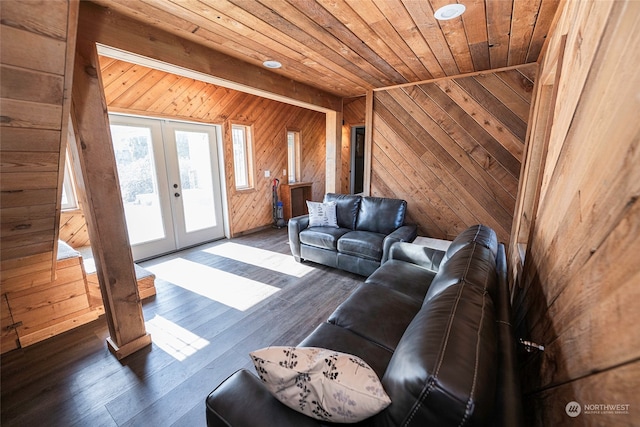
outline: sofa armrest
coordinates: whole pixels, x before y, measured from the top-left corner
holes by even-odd
[[[295,411],[283,404],[270,394],[259,378],[244,369],[235,372],[214,390],[209,395],[206,399],[206,418],[208,427],[252,426],[257,427],[283,426],[302,427],[311,426],[316,427],[320,425],[319,421]]]
[[[417,225],[413,224],[405,225],[398,228],[390,234],[385,237],[383,244],[383,253],[381,263],[382,264],[388,260],[391,247],[394,243],[401,242],[411,242],[416,238],[417,234]]]
[[[301,261],[301,256],[300,241],[299,236],[300,232],[308,227],[309,223],[309,215],[304,215],[292,218],[288,221],[288,233],[290,246],[292,254],[295,260],[299,262]]]
[[[409,243],[399,242],[392,245],[389,254],[389,260],[398,260],[408,262],[436,272],[438,271],[442,260],[446,252],[430,247]]]

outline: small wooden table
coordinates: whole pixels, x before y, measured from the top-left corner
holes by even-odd
[[[312,199],[312,182],[298,182],[296,183],[286,183],[280,185],[280,197],[283,204],[283,219],[286,221],[294,217],[304,215],[308,213],[306,201]]]

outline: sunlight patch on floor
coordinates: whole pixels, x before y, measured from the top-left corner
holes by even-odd
[[[313,270],[313,267],[296,262],[292,256],[230,242],[226,242],[204,250],[204,252],[238,261],[292,276],[300,278]]]
[[[184,259],[178,258],[159,263],[144,268],[154,273],[157,277],[195,293],[239,310],[244,311],[279,291],[279,288],[217,269]]]
[[[152,320],[145,322],[147,332],[151,334],[153,343],[168,354],[178,360],[183,361],[187,358],[208,345],[210,342],[189,331],[161,316],[157,315]]]

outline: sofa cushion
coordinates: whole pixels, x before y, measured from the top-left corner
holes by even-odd
[[[374,371],[361,359],[356,356],[327,349],[306,347],[269,347],[250,353],[256,369],[265,385],[276,398],[291,408],[315,419],[340,423],[355,423],[376,414],[389,405],[390,401]]]
[[[306,201],[309,214],[309,227],[321,226],[338,228],[336,213],[336,206],[335,202],[320,203],[318,202]]]
[[[453,256],[457,251],[471,243],[475,242],[490,249],[495,258],[497,254],[498,244],[497,236],[494,230],[484,225],[474,225],[461,232],[452,242],[449,246],[441,262],[443,263]]]
[[[414,299],[420,303],[422,303],[429,287],[437,272],[422,267],[412,263],[398,260],[389,260],[379,268],[367,279],[365,283],[386,287],[402,293]]]
[[[445,251],[417,244],[405,242],[396,242],[391,245],[389,252],[389,259],[404,261],[415,264],[427,269],[437,272],[445,254]]]
[[[380,378],[384,374],[392,354],[390,350],[364,338],[347,329],[331,323],[325,322],[320,325],[297,346],[303,347],[317,347],[330,349],[341,352],[356,355],[366,362],[375,372]]]
[[[323,227],[310,227],[300,231],[299,236],[300,242],[304,244],[321,248],[336,251],[338,250],[337,245],[339,238],[351,230],[345,228]]]
[[[406,328],[421,307],[421,302],[391,289],[373,284],[363,284],[354,291],[329,317],[328,322],[348,329],[355,333],[392,351],[394,350]]]
[[[383,253],[383,244],[385,235],[377,233],[365,231],[351,231],[341,236],[337,243],[337,250],[341,253],[357,256],[376,261],[380,261]]]
[[[407,203],[403,200],[387,198],[371,197],[365,197],[361,200],[355,229],[363,231],[369,231],[386,235],[403,225],[404,221]]]
[[[406,330],[393,355],[383,379],[383,384],[393,403],[389,408],[379,415],[376,425],[432,425],[437,426],[486,425],[493,409],[495,395],[497,364],[497,347],[496,326],[492,298],[477,287],[461,283],[446,289],[421,309]]]
[[[497,280],[495,258],[491,249],[474,242],[462,248],[451,257],[447,262],[443,264],[433,280],[425,298],[425,303],[449,287],[459,283],[467,283],[489,293],[494,297],[497,287]]]
[[[337,222],[339,227],[347,228],[353,230],[356,228],[356,222],[361,200],[361,196],[343,194],[327,193],[324,198],[324,202],[329,202],[334,201],[336,204]]]

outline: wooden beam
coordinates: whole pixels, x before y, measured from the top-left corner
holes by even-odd
[[[75,155],[78,182],[84,195],[83,206],[95,260],[110,336],[107,340],[110,350],[120,359],[150,344],[152,339],[146,331],[126,226],[107,112],[106,100],[104,95],[96,45],[85,38],[79,38],[77,43],[72,96],[72,117],[75,127],[75,139],[70,144]]]
[[[340,108],[340,112],[332,111],[326,113],[326,167],[325,192],[340,192],[341,169],[342,165],[341,161],[342,133],[342,112]]]
[[[371,176],[372,168],[373,128],[373,112],[374,94],[372,90],[366,92],[365,107],[365,119],[364,164],[363,189],[365,196],[371,196]]]
[[[133,53],[137,58],[144,57],[155,63],[154,68],[162,64],[174,66],[171,72],[176,73],[176,68],[182,68],[188,77],[196,78],[218,85],[287,103],[323,112],[332,111],[341,111],[343,101],[339,97],[295,81],[255,65],[250,64],[135,20],[89,2],[80,2],[79,37],[84,37],[100,44],[123,51],[123,54]]]

